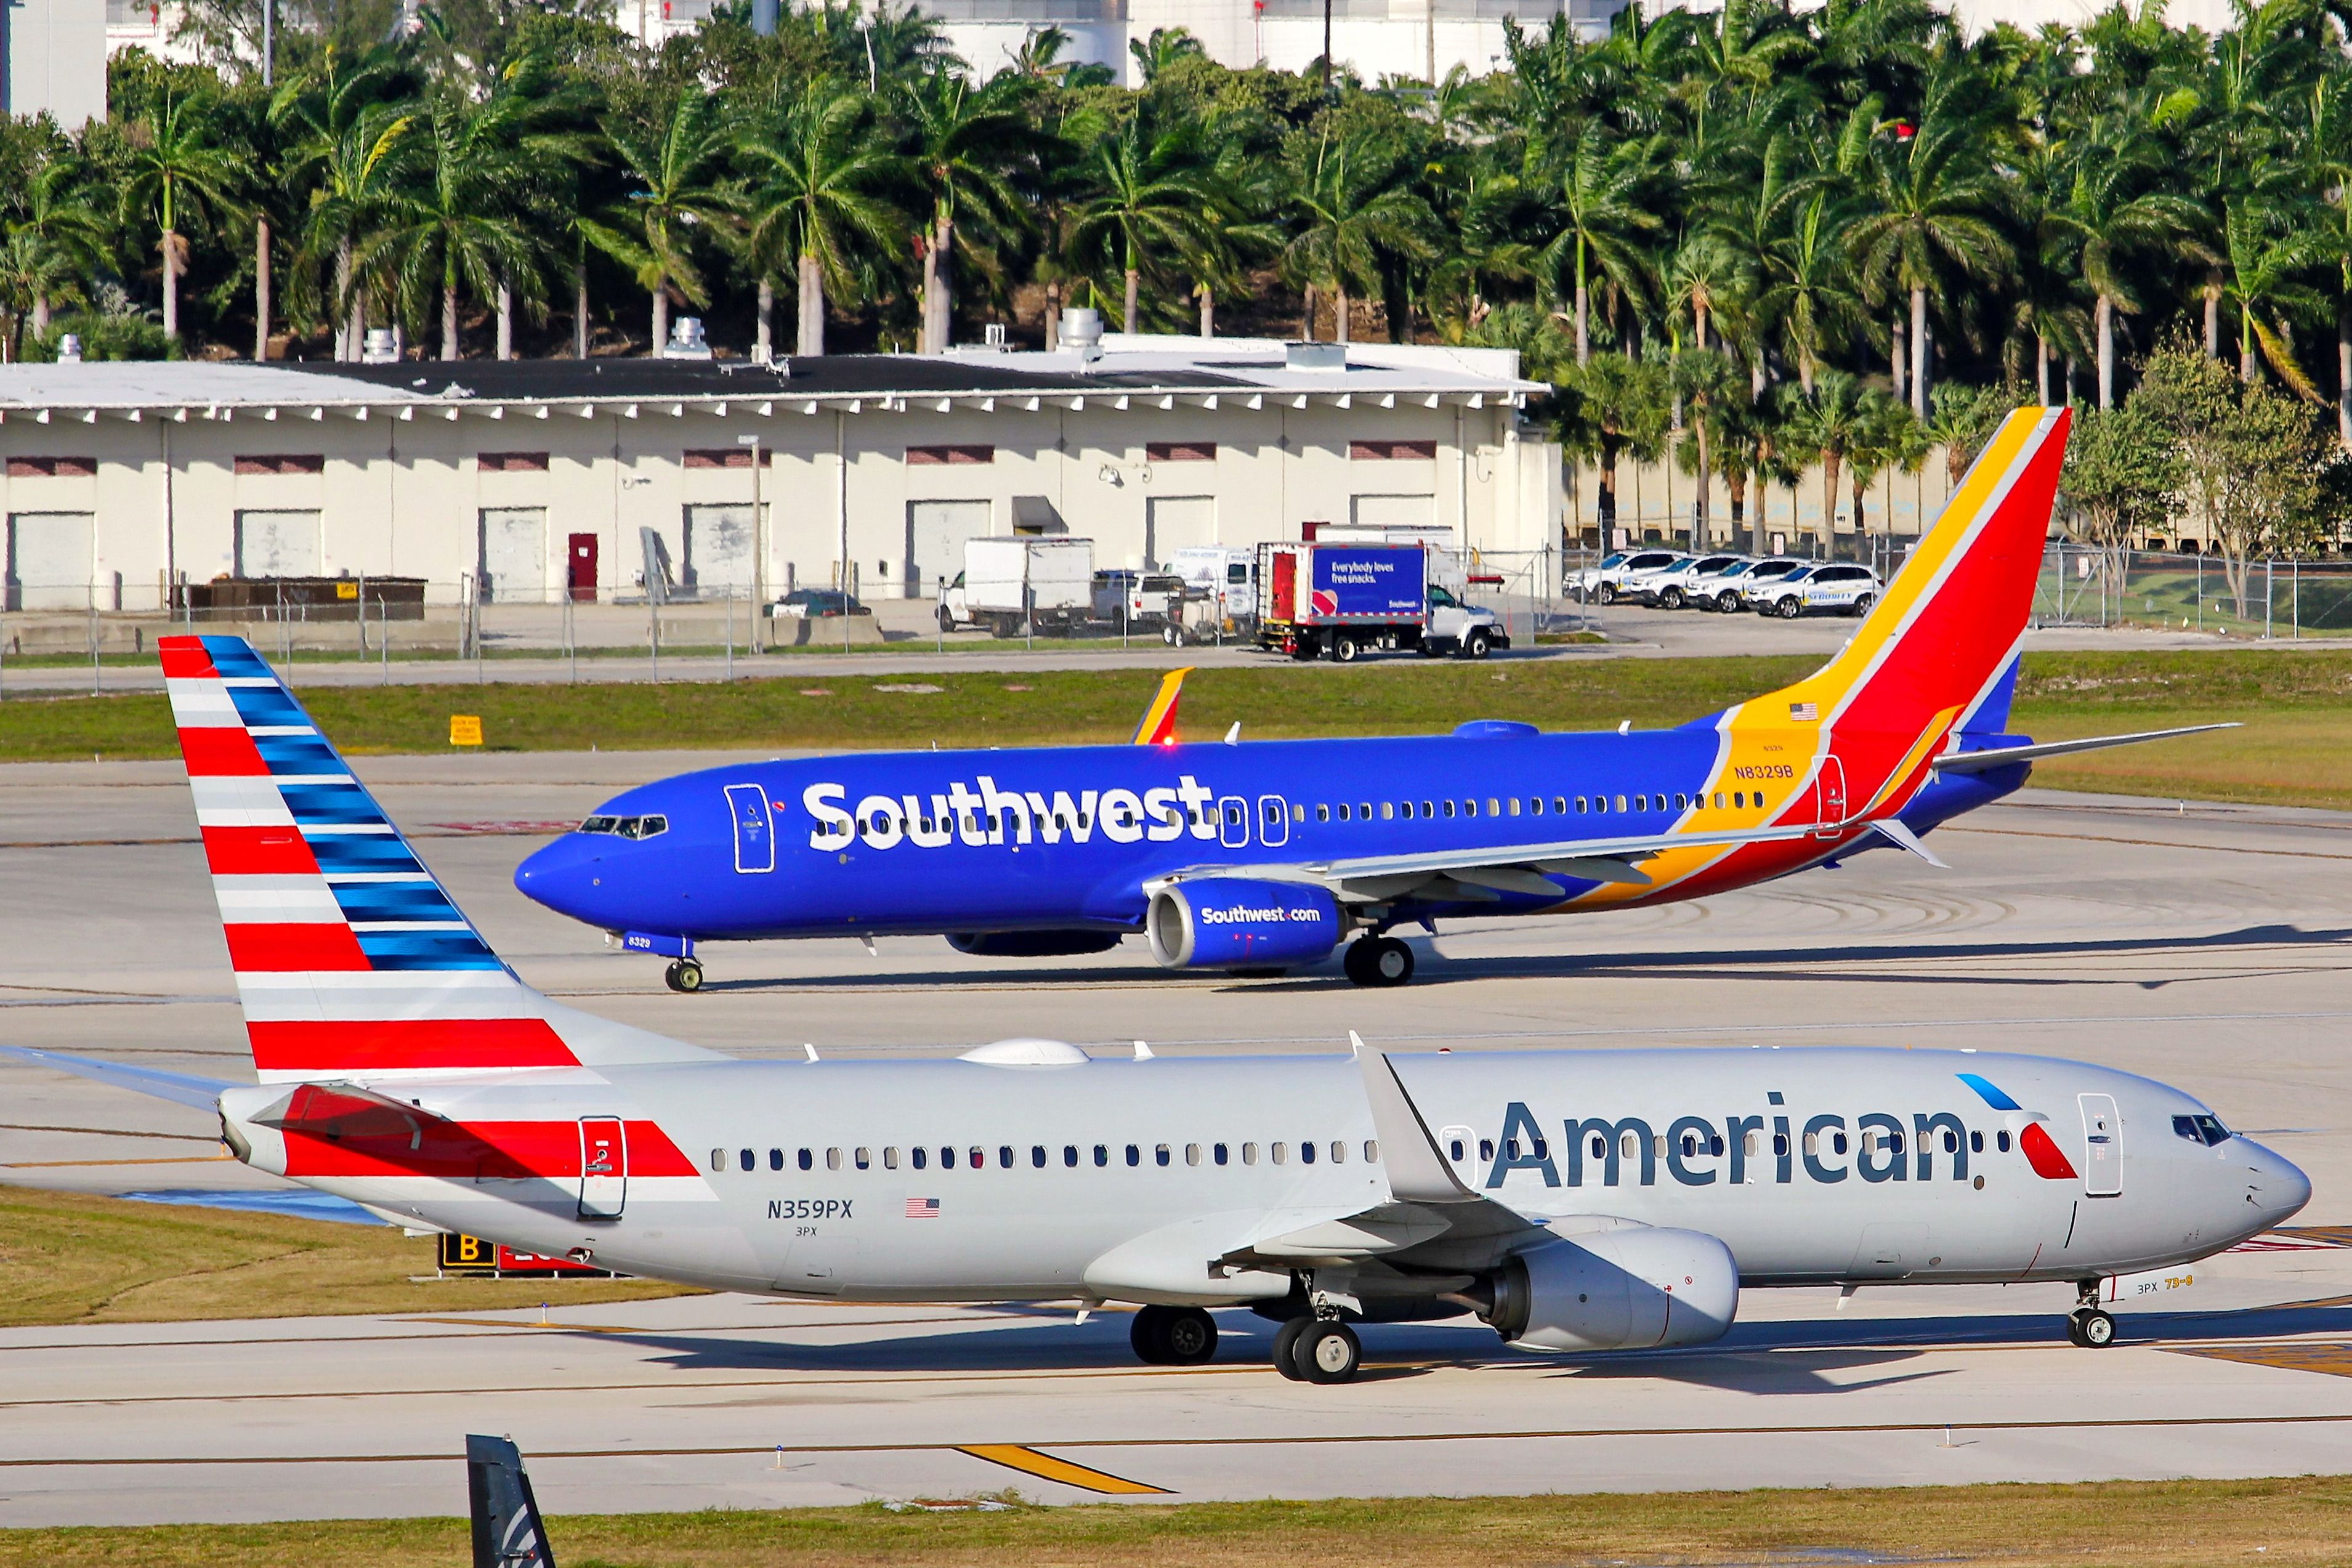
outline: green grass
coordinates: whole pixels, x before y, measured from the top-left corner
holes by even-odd
[[[436,1241],[404,1237],[398,1229],[0,1187],[0,1327],[111,1321],[159,1321],[324,1314],[492,1310],[646,1299],[688,1293],[680,1288],[654,1282],[411,1279],[434,1272]]]
[[[1420,1568],[1427,1563],[1644,1564],[1822,1561],[1805,1549],[1869,1550],[1896,1559],[2041,1568],[2095,1562],[2104,1568],[2204,1568],[2215,1563],[2340,1563],[2352,1558],[2352,1487],[2341,1477],[2281,1479],[1484,1498],[1443,1498],[1014,1509],[1001,1512],[893,1513],[877,1507],[551,1518],[548,1527],[558,1560],[577,1568],[803,1568],[847,1564],[1024,1564],[1026,1568],[1293,1568],[1303,1563],[1347,1563],[1354,1568]],[[459,1519],[252,1525],[13,1530],[0,1532],[0,1568],[289,1568],[324,1562],[386,1568],[445,1568],[467,1560],[467,1523]],[[446,1468],[451,1507],[462,1506],[463,1476],[455,1458]]]
[[[847,749],[1123,742],[1159,681],[1156,670],[998,672],[880,677],[823,670],[727,684],[520,685],[314,688],[302,698],[336,742],[352,754],[443,752],[451,713],[479,713],[492,748],[515,751],[718,747]],[[2027,659],[2012,727],[2047,739],[2237,719],[2245,730],[2042,764],[2035,778],[2046,784],[2158,795],[2352,806],[2352,653],[2231,649],[2035,654]],[[1199,670],[1185,689],[1182,732],[1198,739],[1218,735],[1237,720],[1256,738],[1441,731],[1471,716],[1524,720],[1555,729],[1677,724],[1795,679],[1818,664],[1810,655],[1687,659],[1548,660],[1475,665],[1450,662],[1346,669],[1282,666]],[[0,703],[0,761],[175,756],[177,751],[163,698],[140,695],[18,700]]]

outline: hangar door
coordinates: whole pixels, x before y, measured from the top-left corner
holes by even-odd
[[[237,577],[249,579],[320,575],[321,569],[321,514],[316,510],[246,510],[236,512],[235,522],[235,551]]]
[[[680,585],[700,595],[748,592],[752,584],[755,542],[752,508],[749,502],[690,505],[685,508],[684,546],[679,565]]]
[[[1350,521],[1360,527],[1402,527],[1432,528],[1437,523],[1434,495],[1358,495],[1351,499]]]
[[[1204,497],[1153,497],[1148,500],[1144,561],[1148,566],[1162,566],[1173,558],[1177,551],[1188,547],[1212,545],[1216,542],[1215,499]]]
[[[480,514],[479,569],[483,599],[495,602],[540,602],[545,598],[547,573],[546,508],[485,508]]]
[[[94,514],[88,512],[16,512],[8,517],[5,607],[12,610],[89,608],[94,569]]]
[[[964,542],[971,538],[989,536],[992,530],[992,503],[986,500],[919,500],[908,502],[907,593],[915,597],[935,595],[963,570]]]

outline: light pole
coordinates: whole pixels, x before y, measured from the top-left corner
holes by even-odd
[[[751,581],[751,624],[749,639],[752,653],[763,652],[760,624],[764,604],[764,591],[766,544],[761,477],[761,446],[758,433],[738,435],[737,443],[749,448],[751,472],[753,557]]]

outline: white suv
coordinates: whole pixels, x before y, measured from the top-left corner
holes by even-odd
[[[1757,612],[1792,619],[1810,612],[1832,612],[1860,616],[1867,614],[1884,590],[1880,581],[1869,568],[1859,565],[1829,563],[1799,567],[1775,581],[1761,584],[1748,596]]]
[[[1569,583],[1570,597],[1578,602],[1591,602],[1606,605],[1625,595],[1624,582],[1633,574],[1654,572],[1669,565],[1678,558],[1677,551],[1647,550],[1636,552],[1618,551],[1606,555],[1597,565],[1581,570]]]
[[[1763,595],[1771,584],[1808,563],[1796,558],[1779,556],[1739,561],[1705,583],[1695,584],[1691,597],[1720,613],[1736,612]]]
[[[1645,581],[1648,596],[1658,607],[1671,610],[1683,607],[1686,604],[1706,607],[1713,605],[1716,578],[1748,559],[1732,552],[1685,556],[1670,568]]]

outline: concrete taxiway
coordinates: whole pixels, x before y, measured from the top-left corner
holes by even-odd
[[[394,1317],[0,1331],[0,1523],[394,1514],[459,1510],[466,1430],[512,1432],[551,1509],[678,1509],[966,1495],[1009,1486],[1057,1500],[2272,1474],[2352,1468],[2352,1253],[2327,1226],[2352,1220],[2352,1083],[2346,939],[2352,931],[2352,815],[2028,794],[1937,835],[1948,873],[1892,852],[1710,902],[1570,919],[1447,926],[1407,990],[1362,993],[1328,969],[1269,982],[1160,974],[1135,945],[1094,959],[972,960],[931,939],[713,947],[701,995],[664,992],[658,969],[522,900],[507,881],[520,856],[614,790],[688,761],[642,754],[383,759],[359,768],[521,974],[577,1005],[743,1054],[935,1054],[1007,1034],[1051,1034],[1119,1051],[1344,1050],[1349,1026],[1388,1049],[1904,1044],[2051,1052],[2128,1068],[2184,1086],[2306,1168],[2317,1192],[2298,1232],[2204,1265],[2195,1290],[2126,1320],[2121,1346],[2092,1352],[2062,1342],[2063,1289],[1865,1289],[1841,1312],[1831,1291],[1750,1293],[1733,1339],[1700,1353],[1559,1361],[1521,1356],[1465,1324],[1368,1329],[1369,1377],[1343,1389],[1283,1383],[1265,1365],[1270,1323],[1231,1312],[1218,1361],[1199,1370],[1139,1367],[1118,1313],[791,1304],[723,1296],[517,1315],[446,1312],[420,1284],[416,1311]],[[179,770],[160,763],[0,768],[0,1039],[232,1078],[247,1061],[222,943]],[[12,1064],[0,1071],[0,1180],[107,1191],[266,1184],[218,1154],[203,1115]]]

